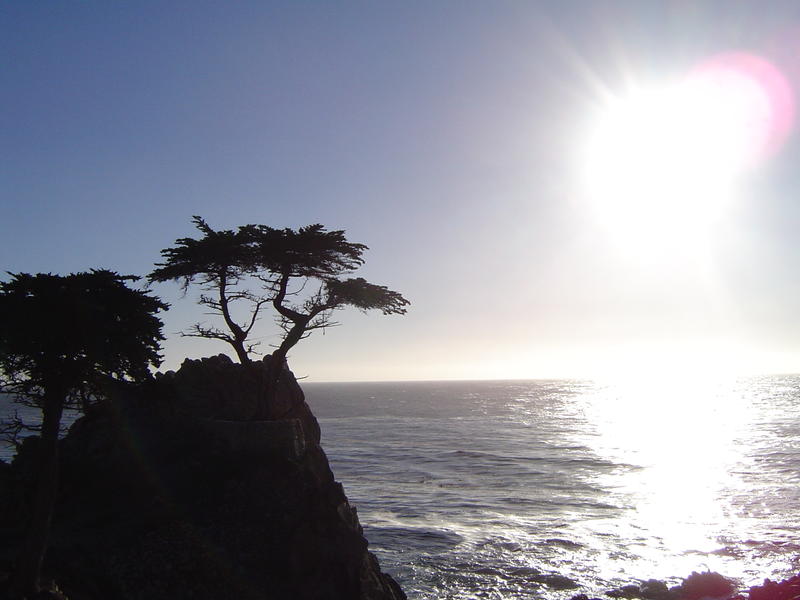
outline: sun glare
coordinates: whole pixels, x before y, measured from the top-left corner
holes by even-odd
[[[744,177],[779,147],[791,126],[793,108],[788,84],[775,68],[764,60],[746,54],[730,54],[707,60],[678,81],[648,86],[634,86],[602,103],[585,147],[583,184],[598,217],[622,240],[634,241],[641,247],[649,243],[663,244],[666,239],[674,239],[685,245],[724,212],[726,206],[733,200]]]
[[[711,553],[719,547],[714,524],[726,522],[725,507],[718,501],[724,490],[739,486],[739,480],[731,471],[741,459],[742,451],[736,444],[736,439],[752,420],[751,407],[745,396],[737,391],[737,383],[733,378],[682,377],[680,373],[665,374],[662,378],[636,382],[622,381],[604,388],[588,403],[586,411],[598,430],[592,444],[598,453],[619,464],[631,464],[640,467],[607,474],[606,485],[634,497],[636,505],[633,527],[639,536],[649,532],[658,532],[655,540],[642,551],[643,560],[663,568],[664,552],[656,546],[669,549],[673,557],[675,573],[684,570],[694,557],[683,563],[679,556],[690,550]],[[709,553],[705,560],[713,562],[718,558]]]

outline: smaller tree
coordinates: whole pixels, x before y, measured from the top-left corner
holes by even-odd
[[[162,324],[156,313],[167,308],[166,304],[144,292],[131,289],[125,284],[138,278],[103,270],[94,270],[65,276],[46,274],[10,274],[12,279],[0,283],[0,390],[20,402],[40,408],[42,413],[39,445],[39,471],[31,518],[12,580],[12,597],[31,597],[38,592],[40,572],[46,548],[58,484],[58,435],[63,409],[69,405],[81,407],[90,399],[103,395],[104,381],[110,378],[140,380],[150,376],[149,365],[160,365],[159,347]]]
[[[271,304],[285,335],[273,354],[271,382],[274,389],[289,350],[300,340],[315,330],[336,325],[331,319],[333,311],[349,306],[365,311],[374,309],[386,314],[404,314],[409,303],[401,294],[359,278],[340,279],[342,275],[351,272],[363,264],[362,254],[368,246],[347,241],[343,230],[329,231],[319,224],[293,229],[277,229],[263,225],[244,225],[235,230],[214,231],[199,215],[192,220],[203,235],[200,239],[184,238],[176,240],[176,245],[160,252],[165,259],[149,276],[150,281],[178,280],[185,291],[194,281],[201,285],[200,303],[221,316],[227,329],[196,324],[186,335],[223,340],[232,346],[243,365],[251,362],[249,356],[256,344],[246,342],[264,305]],[[231,313],[231,304],[243,300],[250,304],[245,322],[236,322]],[[257,285],[258,292],[251,291]]]

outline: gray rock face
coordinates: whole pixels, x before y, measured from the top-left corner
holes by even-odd
[[[260,387],[265,365],[261,362],[248,369],[223,357],[185,362],[177,373],[167,373],[142,389],[119,388],[110,404],[102,405],[77,421],[61,445],[62,472],[60,496],[45,570],[72,600],[260,599],[335,600],[401,600],[406,596],[389,576],[382,573],[374,556],[369,552],[357,515],[331,471],[319,441],[319,427],[291,373],[285,370],[277,403],[266,408]],[[8,568],[26,520],[33,446],[30,442],[0,479],[0,554],[0,573]],[[274,420],[253,422],[242,420],[265,407]]]

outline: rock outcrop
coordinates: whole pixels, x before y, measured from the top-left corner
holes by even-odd
[[[712,600],[716,599],[731,600],[797,600],[800,596],[800,574],[779,582],[774,582],[765,578],[763,585],[750,587],[746,593],[736,593],[736,582],[716,572],[707,571],[703,572],[694,572],[679,585],[668,587],[664,581],[652,579],[635,584],[631,584],[606,592],[607,597],[631,600]],[[602,600],[598,598],[591,598],[585,594],[571,596],[570,600]]]
[[[61,486],[45,569],[71,600],[263,599],[330,600],[401,600],[406,596],[392,578],[382,573],[364,538],[357,515],[331,471],[320,443],[320,429],[290,371],[284,371],[278,395],[270,401],[264,392],[266,362],[246,368],[223,356],[185,362],[178,372],[170,372],[141,388],[122,386],[112,392],[112,401],[97,406],[74,424],[61,446]],[[35,440],[25,443],[11,467],[4,470],[0,493],[0,573],[8,569],[27,518]],[[269,421],[246,420],[255,414],[268,414]]]
[[[763,585],[751,587],[748,593],[749,600],[796,600],[800,595],[800,574],[779,582],[774,582],[765,578]]]

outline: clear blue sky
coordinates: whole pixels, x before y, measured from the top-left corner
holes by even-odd
[[[774,372],[800,370],[800,219],[797,133],[749,181],[740,201],[729,207],[709,237],[704,260],[655,258],[633,245],[621,250],[593,220],[575,189],[576,158],[600,88],[612,92],[631,79],[652,80],[678,73],[715,52],[746,51],[768,59],[800,90],[800,4],[793,2],[586,2],[135,2],[6,2],[0,5],[0,266],[11,271],[63,273],[97,267],[144,275],[175,238],[192,234],[191,215],[199,214],[218,229],[253,223],[295,227],[319,221],[370,247],[363,276],[404,293],[414,304],[405,318],[342,312],[342,326],[302,342],[289,359],[294,371],[317,380],[351,380],[582,376],[647,359],[666,367],[679,358],[694,364],[725,349],[730,368]],[[153,289],[174,305],[167,315],[166,367],[174,368],[182,358],[226,351],[223,345],[172,336],[199,317],[189,296],[183,300],[172,285]],[[267,320],[257,334],[268,344],[277,339]]]

